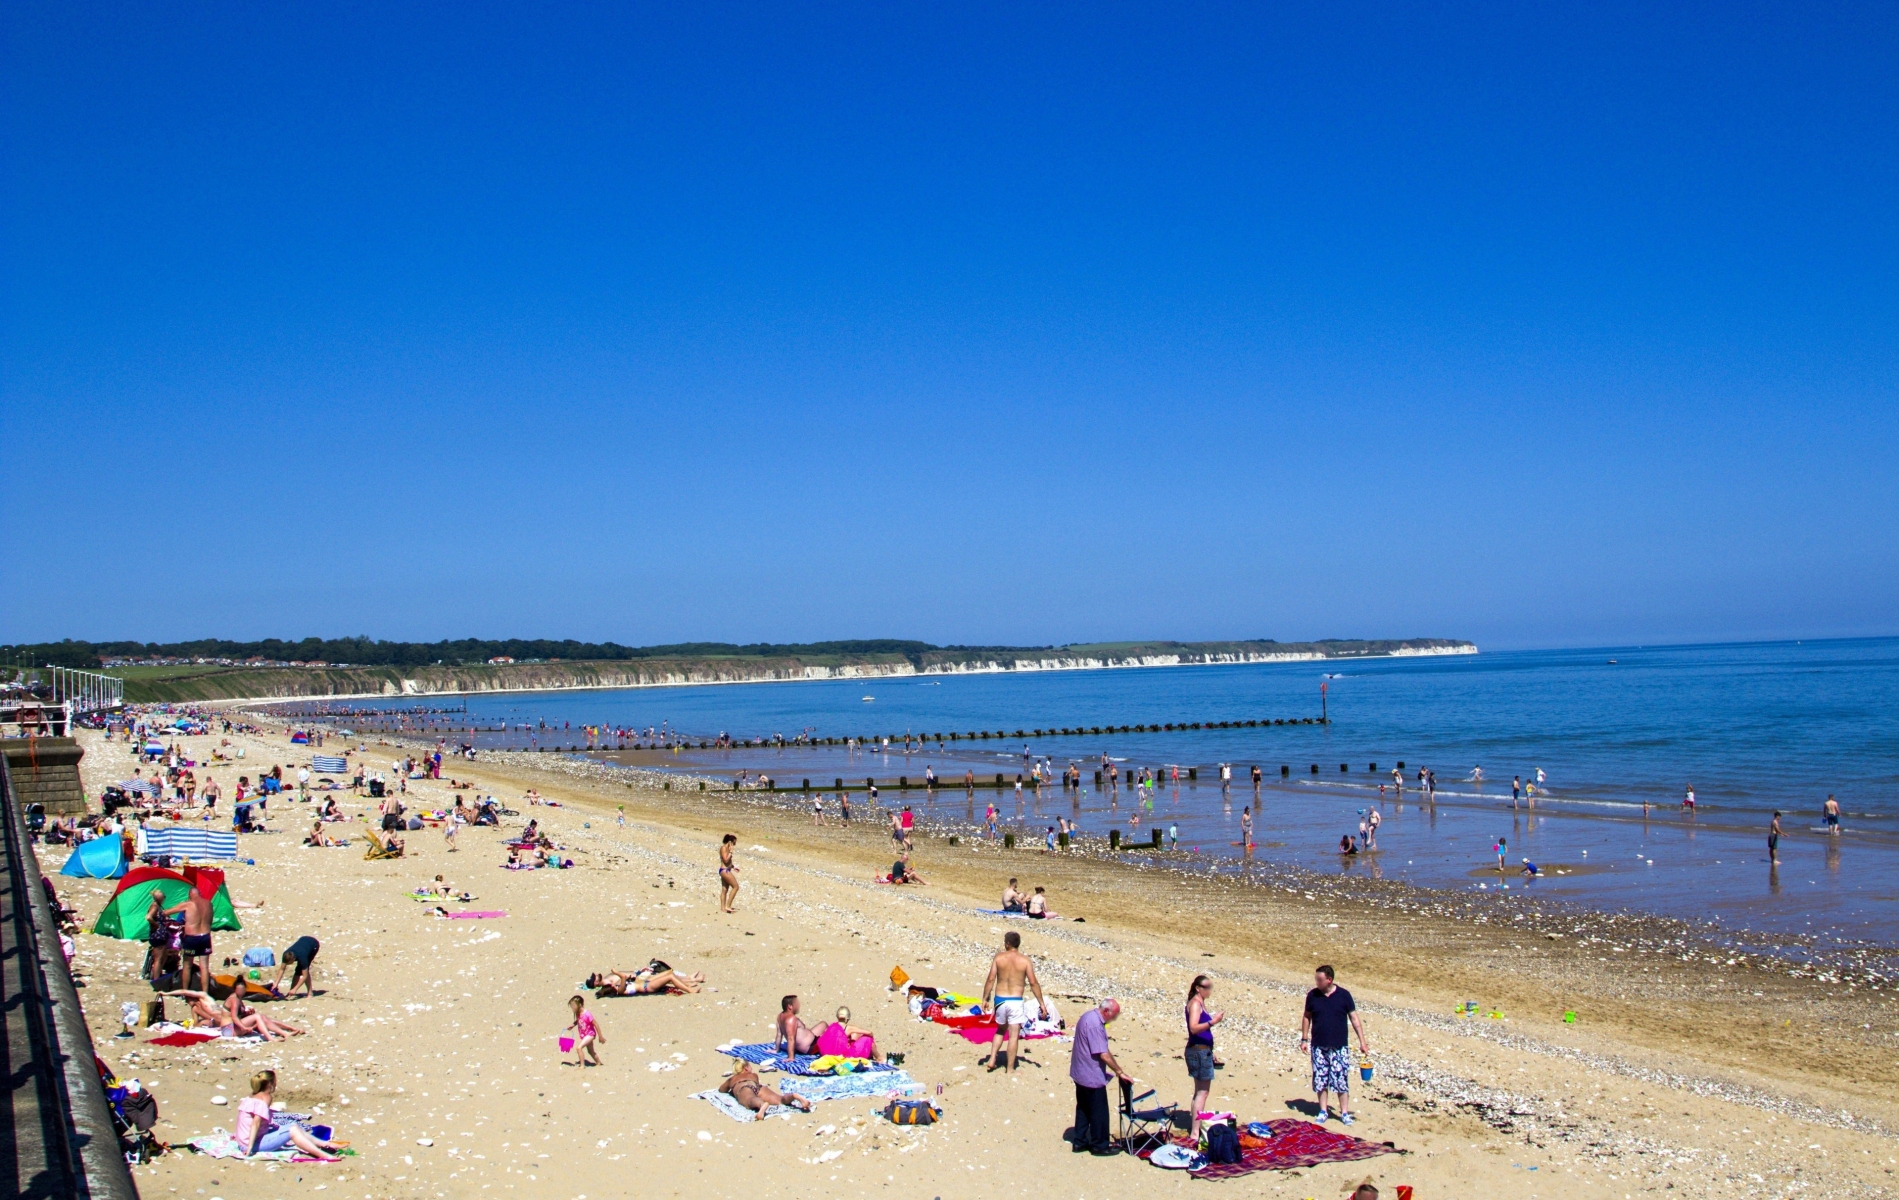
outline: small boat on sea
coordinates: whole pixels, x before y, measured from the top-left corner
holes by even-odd
[[[870,696],[866,695],[866,696],[861,697],[862,702],[868,703],[874,701],[874,696]]]

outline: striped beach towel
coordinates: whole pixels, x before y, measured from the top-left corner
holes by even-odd
[[[314,755],[312,759],[312,769],[319,774],[344,774],[348,772],[349,766],[346,758],[337,756]]]
[[[165,829],[146,829],[141,853],[151,856],[165,856],[195,859],[234,859],[238,857],[236,832],[177,827]]]

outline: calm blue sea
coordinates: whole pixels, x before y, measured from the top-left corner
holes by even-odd
[[[1483,653],[1479,656],[470,696],[472,723],[534,724],[542,744],[572,744],[584,724],[636,729],[664,725],[693,737],[864,736],[1085,725],[1175,723],[1319,715],[1323,680],[1330,725],[1028,739],[1029,754],[1084,767],[1084,793],[1005,794],[1004,818],[1036,832],[1066,815],[1094,834],[1116,827],[1144,841],[1156,822],[1207,853],[1238,854],[1240,812],[1256,803],[1247,772],[1261,763],[1268,779],[1257,800],[1257,855],[1328,871],[1373,871],[1437,887],[1497,888],[1495,844],[1502,837],[1511,869],[1525,856],[1557,874],[1526,884],[1540,894],[1779,931],[1899,943],[1899,639]],[[780,781],[920,777],[926,765],[945,778],[1021,771],[1025,742],[1014,738],[901,753],[759,748],[680,754],[679,769],[722,774],[764,770]],[[1181,765],[1183,784],[1161,791],[1150,813],[1124,789],[1097,789],[1092,776],[1104,752],[1127,767]],[[911,799],[926,821],[978,822],[994,791]],[[1374,804],[1384,819],[1379,854],[1342,861],[1336,844]],[[1532,780],[1540,767],[1547,780],[1536,810],[1510,806],[1511,777]],[[1829,792],[1842,803],[1845,832],[1837,837],[1814,831]],[[1772,810],[1784,811],[1780,868],[1769,864],[1765,837]],[[1421,806],[1413,780],[1420,766],[1436,771],[1437,803]],[[1378,791],[1397,762],[1405,763],[1406,792]],[[1219,762],[1235,763],[1235,786],[1224,795],[1215,778]],[[1679,805],[1691,785],[1700,804],[1692,818]],[[1200,768],[1197,786],[1184,782],[1186,765]]]

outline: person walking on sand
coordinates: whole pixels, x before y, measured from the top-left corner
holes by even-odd
[[[1032,990],[1035,997],[1034,1018],[1045,1016],[1046,1004],[1032,961],[1020,951],[1021,935],[1012,929],[1004,935],[1004,949],[995,955],[983,988],[982,999],[985,1005],[993,1004],[992,1011],[998,1030],[989,1070],[993,1072],[1004,1065],[1005,1040],[1008,1071],[1013,1074],[1017,1062],[1019,1041],[1023,1026],[1032,1018],[1025,996]]]
[[[822,826],[824,822],[823,813],[823,799],[821,794],[813,793],[813,806],[814,826]]]
[[[720,912],[728,914],[735,912],[734,905],[739,889],[739,869],[735,861],[736,835],[728,833],[723,837],[719,851],[720,864],[717,872],[721,885]]]
[[[1781,833],[1781,812],[1777,810],[1773,812],[1768,838],[1768,846],[1770,854],[1770,861],[1772,865],[1779,865],[1777,849]]]
[[[603,1065],[598,1048],[604,1044],[604,1036],[591,1012],[587,1009],[583,996],[575,995],[570,998],[569,1004],[575,1020],[566,1028],[574,1032],[573,1045],[577,1066]]]
[[[1309,1049],[1312,1072],[1312,1089],[1319,1107],[1319,1121],[1322,1125],[1332,1115],[1325,1102],[1328,1093],[1336,1098],[1338,1120],[1349,1126],[1355,1121],[1349,1110],[1350,1070],[1348,1027],[1357,1033],[1361,1055],[1369,1056],[1368,1043],[1351,994],[1336,985],[1334,967],[1322,964],[1315,971],[1313,988],[1307,993],[1301,1027],[1301,1046]]]
[[[1075,1087],[1076,1115],[1070,1138],[1073,1152],[1109,1156],[1122,1152],[1112,1142],[1107,1088],[1110,1076],[1125,1084],[1132,1084],[1135,1079],[1118,1064],[1110,1050],[1105,1025],[1117,1018],[1121,1010],[1118,1001],[1105,997],[1078,1018],[1071,1047],[1070,1077]]]

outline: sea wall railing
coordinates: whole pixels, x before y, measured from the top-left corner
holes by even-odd
[[[0,757],[0,847],[4,847],[6,902],[0,917],[0,942],[4,943],[5,970],[0,970],[0,1015],[7,1041],[7,1128],[3,1132],[12,1149],[12,1179],[0,1172],[0,1192],[27,1198],[81,1197],[87,1200],[139,1200],[95,1061],[93,1043],[61,947],[59,929],[19,807],[4,755]]]

